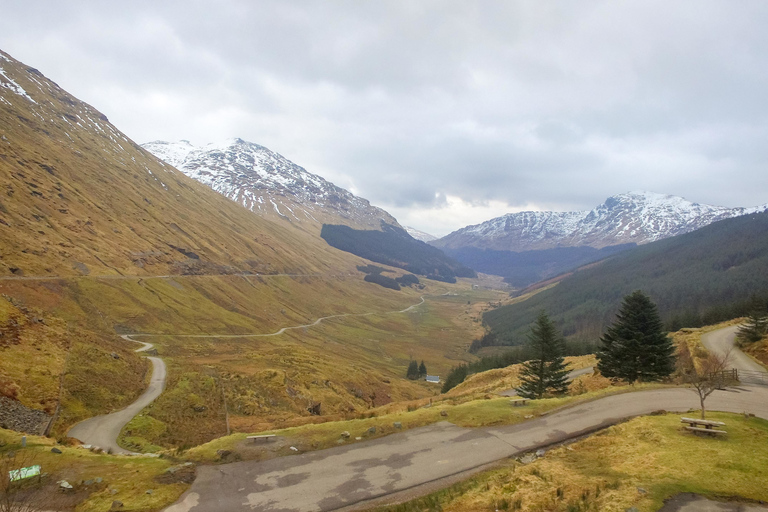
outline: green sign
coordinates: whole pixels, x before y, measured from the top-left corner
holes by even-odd
[[[33,466],[27,467],[16,470],[9,471],[10,480],[13,481],[21,480],[27,478],[40,475],[41,471],[41,465],[35,465]]]

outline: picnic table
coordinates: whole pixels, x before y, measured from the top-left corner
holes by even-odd
[[[728,432],[715,427],[724,427],[725,423],[717,421],[706,420],[683,417],[681,419],[681,423],[685,423],[689,426],[684,427],[688,430],[699,433],[704,433],[713,435],[724,434]]]

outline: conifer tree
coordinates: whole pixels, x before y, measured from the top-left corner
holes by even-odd
[[[415,360],[411,360],[408,367],[406,375],[408,379],[414,380],[418,379],[419,375],[419,371],[418,364]]]
[[[673,342],[662,330],[662,324],[656,306],[647,295],[638,290],[625,297],[615,322],[607,330],[601,339],[601,347],[598,351],[598,368],[603,376],[614,379],[622,379],[629,382],[659,380],[664,377],[671,375],[675,368],[675,359]]]
[[[738,328],[737,335],[738,340],[742,343],[753,343],[761,340],[768,332],[768,316],[765,315],[765,312],[755,308],[749,315],[746,321]]]
[[[520,375],[522,383],[518,389],[518,395],[527,398],[540,398],[548,393],[558,394],[567,392],[568,384],[567,378],[568,370],[563,359],[565,351],[565,341],[546,314],[542,311],[532,327],[529,337],[530,346],[536,358],[523,363],[523,368]]]
[[[418,373],[420,378],[425,378],[427,375],[427,370],[424,361],[422,360],[418,368]]]

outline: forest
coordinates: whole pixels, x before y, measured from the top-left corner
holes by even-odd
[[[358,230],[342,225],[323,224],[320,236],[331,246],[367,259],[379,263],[403,269],[411,273],[423,276],[434,280],[455,283],[457,277],[477,277],[475,271],[448,257],[440,250],[413,238],[402,228],[382,222],[382,231],[372,230]]]

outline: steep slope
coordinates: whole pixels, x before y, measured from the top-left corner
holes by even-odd
[[[309,172],[282,156],[260,145],[238,139],[232,139],[220,144],[209,144],[203,147],[195,147],[187,141],[173,142],[158,141],[142,144],[143,148],[193,178],[260,215],[275,220],[279,219],[310,226],[318,231],[323,223],[342,224],[358,228],[378,229],[381,221],[396,225],[397,221],[382,209],[371,206],[369,202]]]
[[[713,323],[747,313],[751,296],[768,296],[768,211],[716,222],[693,232],[640,246],[620,254],[596,266],[576,273],[552,289],[544,291],[523,302],[499,308],[484,314],[484,320],[502,344],[522,344],[531,324],[542,309],[546,311],[568,337],[575,339],[596,340],[613,319],[622,297],[638,289],[645,290],[658,305],[662,318],[670,330]]]
[[[768,204],[752,208],[729,208],[698,204],[678,197],[647,192],[631,192],[610,197],[604,203],[589,211],[579,212],[524,212],[505,215],[477,225],[465,227],[431,243],[436,247],[456,249],[468,247],[512,251],[544,250],[553,248],[586,246],[598,248],[630,243],[643,244],[693,231],[717,221],[768,209]]]
[[[153,343],[169,368],[166,391],[130,429],[132,441],[178,446],[209,440],[230,428],[251,431],[280,423],[313,421],[315,414],[354,414],[389,401],[427,396],[434,391],[426,385],[403,378],[410,358],[419,357],[438,370],[452,366],[477,328],[463,313],[468,298],[440,298],[461,288],[427,281],[421,289],[389,290],[364,281],[356,266],[370,262],[331,247],[315,233],[261,217],[171,167],[133,143],[95,109],[68,94],[37,71],[0,52],[0,197],[0,291],[10,305],[0,312],[0,391],[35,409],[51,409],[58,396],[60,411],[52,432],[63,433],[75,421],[125,403],[143,389],[145,362],[130,353],[134,345],[114,334],[140,333]],[[435,295],[424,309],[421,295]],[[23,323],[19,336],[12,334]]]
[[[323,244],[254,215],[147,153],[121,133],[99,111],[71,96],[37,71],[0,52],[0,178],[5,192],[0,200],[0,275],[156,274],[254,272],[314,272],[327,269],[334,258]],[[316,246],[308,252],[307,244]]]
[[[347,226],[324,224],[321,233],[322,238],[330,245],[339,249],[376,262],[403,269],[409,272],[425,276],[431,279],[452,283],[456,283],[456,277],[477,277],[476,273],[445,255],[442,251],[410,236],[404,229],[382,222],[381,231],[369,230],[356,230]]]

